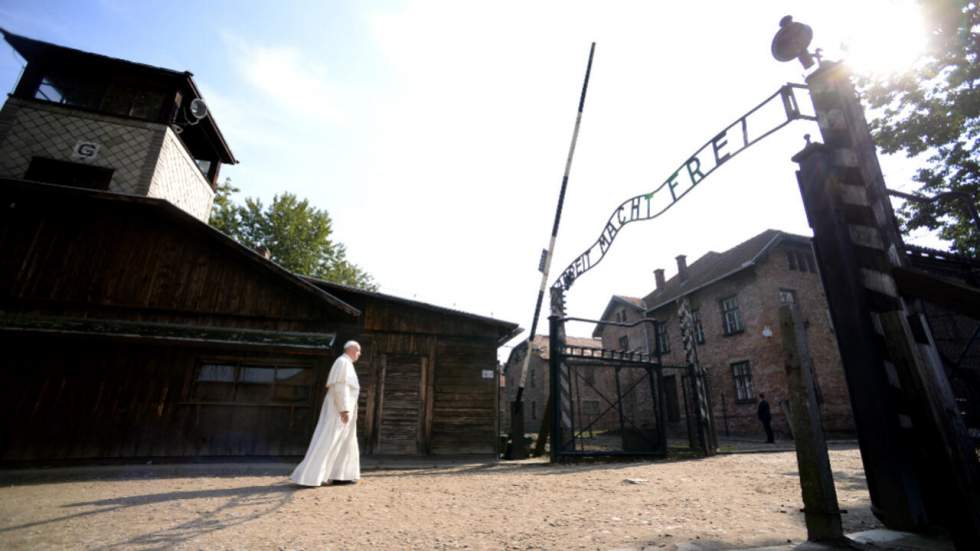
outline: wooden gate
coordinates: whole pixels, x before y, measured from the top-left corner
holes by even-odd
[[[382,357],[381,370],[379,380],[378,423],[377,438],[374,449],[379,454],[402,455],[413,455],[422,453],[421,446],[423,399],[422,389],[425,358],[417,355],[399,354],[387,354]]]

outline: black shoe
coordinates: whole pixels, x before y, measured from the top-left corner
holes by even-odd
[[[352,485],[357,483],[357,480],[333,480],[332,482],[331,480],[331,485]]]

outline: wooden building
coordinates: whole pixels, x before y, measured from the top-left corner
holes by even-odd
[[[319,287],[364,312],[356,324],[339,327],[342,340],[353,338],[362,344],[363,354],[356,367],[361,386],[358,417],[358,432],[362,453],[387,455],[496,453],[499,422],[496,410],[499,390],[496,349],[521,331],[516,324],[375,292],[371,292],[324,281],[309,279]]]
[[[4,382],[0,391],[0,462],[159,457],[246,456],[295,456],[305,453],[323,400],[327,373],[345,339],[360,339],[366,352],[357,366],[362,384],[360,427],[366,454],[487,453],[496,452],[496,348],[518,329],[515,324],[299,277],[230,239],[207,224],[219,165],[236,162],[189,74],[83,52],[3,32],[4,39],[28,62],[20,82],[0,111],[0,372]]]
[[[338,324],[355,322],[360,311],[285,270],[163,200],[3,179],[0,189],[0,350],[2,425],[0,456],[3,461],[161,456],[297,455],[305,451],[332,357]]]

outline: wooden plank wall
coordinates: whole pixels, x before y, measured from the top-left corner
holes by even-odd
[[[482,370],[492,370],[496,373],[496,343],[486,338],[449,337],[428,335],[369,333],[358,338],[362,345],[363,355],[356,365],[361,387],[358,411],[358,431],[362,453],[394,455],[496,453],[496,379],[482,379]],[[416,378],[417,406],[407,407],[403,387],[396,395],[386,388],[393,380],[385,372],[393,365],[402,365],[407,362],[419,362]],[[397,406],[398,430],[409,432],[408,425],[418,421],[417,444],[413,450],[400,436],[395,443],[386,442],[387,434],[385,424],[391,422],[391,407],[384,402],[394,397],[402,398]],[[400,380],[399,385],[404,387],[406,380]]]
[[[496,375],[496,343],[467,341],[459,339],[440,339],[437,347],[431,431],[431,452],[439,454],[496,453],[496,406],[497,378],[482,379],[482,370],[492,370]]]
[[[18,200],[16,208],[5,208],[0,227],[0,301],[26,309],[36,308],[50,314],[88,317],[97,312],[113,319],[218,325],[281,331],[314,331],[340,316],[337,310],[318,300],[264,266],[261,260],[246,256],[202,224],[175,223],[174,214],[159,205],[135,204],[90,200],[71,205]]]
[[[4,413],[0,438],[0,460],[9,462],[72,459],[152,457],[303,455],[306,449],[322,402],[322,392],[315,393],[306,407],[192,405],[192,391],[198,363],[206,358],[229,358],[229,351],[171,346],[162,347],[97,340],[1,337],[0,344],[5,353],[0,358],[0,375],[4,380],[0,393]],[[326,357],[293,357],[241,352],[232,355],[243,361],[277,364],[303,362],[315,368],[317,385],[321,390],[328,366]]]

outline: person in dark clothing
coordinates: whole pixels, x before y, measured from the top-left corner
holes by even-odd
[[[769,404],[765,398],[765,394],[761,393],[759,395],[760,401],[758,406],[757,415],[763,426],[767,437],[766,443],[774,443],[774,436],[771,425],[771,418],[772,418]]]

